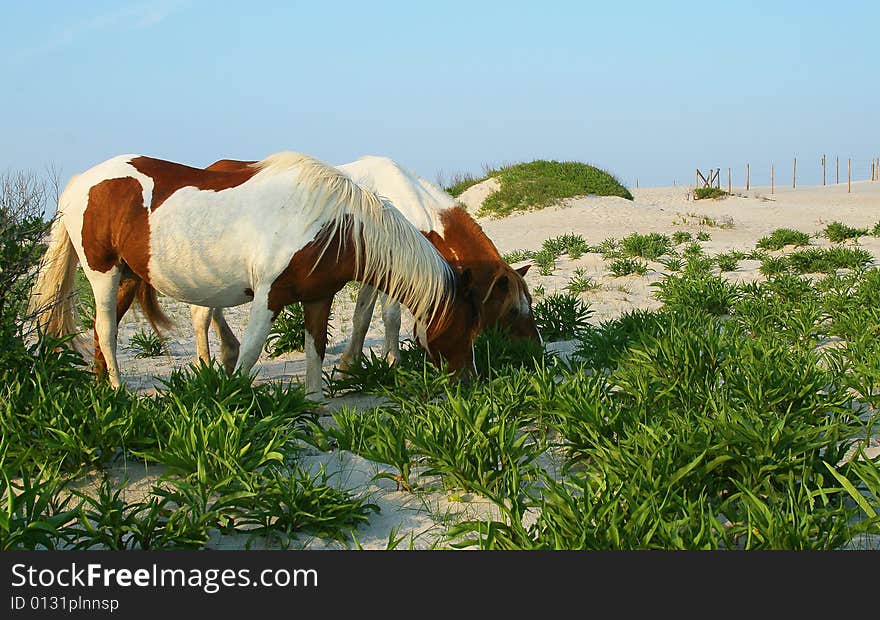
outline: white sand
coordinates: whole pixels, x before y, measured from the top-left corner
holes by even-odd
[[[853,182],[853,193],[847,193],[846,184],[825,187],[777,188],[772,196],[768,187],[758,187],[728,199],[692,201],[688,186],[636,189],[633,202],[618,198],[590,197],[568,200],[562,206],[495,219],[482,219],[481,224],[502,253],[517,249],[538,249],[545,239],[568,233],[580,234],[592,245],[610,237],[620,238],[634,232],[708,231],[712,239],[701,244],[710,256],[730,249],[752,250],[757,240],[779,227],[789,227],[813,234],[835,219],[851,226],[871,228],[880,218],[880,182]],[[399,492],[390,480],[372,481],[372,476],[384,467],[343,451],[306,457],[315,469],[323,462],[329,471],[336,471],[339,485],[365,493],[381,507],[381,513],[371,517],[369,526],[361,527],[356,534],[362,547],[370,549],[384,549],[391,533],[407,536],[403,547],[425,548],[440,540],[448,522],[462,514],[480,515],[489,509],[487,503],[471,496],[451,501],[443,492]],[[650,262],[647,276],[612,277],[600,255],[588,254],[574,261],[561,256],[552,275],[542,277],[534,267],[525,278],[532,290],[541,285],[548,294],[565,287],[575,269],[581,268],[601,284],[601,289],[582,294],[595,312],[592,319],[596,323],[634,308],[654,309],[660,305],[652,296],[650,284],[660,278],[662,265]],[[128,343],[132,334],[147,325],[135,311],[124,319],[120,332],[120,363],[124,380],[131,389],[148,392],[175,367],[187,365],[194,357],[194,343],[187,306],[164,299],[163,303],[178,325],[169,342],[170,355],[151,359],[135,359]],[[346,344],[355,293],[348,287],[337,296],[333,317],[333,330],[324,369],[335,363]],[[304,354],[291,354],[273,360],[263,356],[258,364],[259,378],[292,381],[304,379]],[[724,275],[736,281],[761,280],[757,261],[741,261],[738,271]],[[247,306],[229,309],[227,315],[234,330],[240,335],[246,322]],[[217,537],[210,542],[212,548],[242,548],[247,536]],[[127,472],[141,490],[158,475],[154,468],[145,476],[140,465]],[[377,311],[365,345],[381,348],[381,323]],[[485,185],[468,194],[469,209],[473,214],[489,191]],[[371,405],[372,399],[351,396],[328,403],[331,408],[346,404]],[[862,237],[861,246],[880,258],[880,238]],[[337,543],[305,538],[301,544],[310,548],[337,548]],[[564,352],[570,349],[569,343],[551,343],[548,348]],[[401,338],[411,335],[411,323],[405,315]],[[212,331],[211,346],[216,355],[219,345]],[[814,239],[815,246],[829,245],[825,239]],[[256,541],[251,546],[258,548],[266,542]],[[870,451],[876,455],[880,447],[874,446]]]

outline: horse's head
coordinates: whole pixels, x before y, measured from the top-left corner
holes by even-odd
[[[504,330],[514,339],[528,340],[538,343],[543,343],[532,313],[532,299],[525,282],[524,277],[530,266],[530,263],[515,270],[504,262],[495,272],[483,294],[482,303],[482,327],[491,327],[496,326]]]
[[[481,318],[479,301],[473,287],[471,270],[467,269],[459,275],[456,271],[454,294],[445,312],[435,318],[426,325],[416,325],[416,333],[419,341],[433,363],[438,366],[441,358],[448,364],[448,368],[459,378],[467,378],[476,375],[473,344],[481,325]]]

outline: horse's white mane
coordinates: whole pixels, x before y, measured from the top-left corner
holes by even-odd
[[[353,244],[356,268],[368,278],[372,277],[386,284],[389,296],[399,300],[410,309],[416,319],[428,323],[437,318],[442,320],[449,308],[453,293],[454,271],[430,242],[392,205],[353,181],[339,170],[310,156],[293,152],[280,152],[252,165],[267,174],[295,171],[297,185],[302,188],[306,201],[302,206],[305,228],[316,224],[327,237],[315,266],[321,259],[334,236],[339,232],[343,243],[348,236]]]

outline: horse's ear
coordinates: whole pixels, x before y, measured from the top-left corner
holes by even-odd
[[[532,265],[533,264],[529,263],[527,264],[522,266],[514,270],[517,272],[517,273],[524,277]]]

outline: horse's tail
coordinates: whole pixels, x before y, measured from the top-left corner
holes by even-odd
[[[140,280],[137,285],[136,296],[139,305],[144,315],[157,335],[162,337],[163,330],[172,328],[173,322],[163,310],[158,302],[157,293],[156,289],[144,280]]]
[[[44,333],[58,338],[72,334],[76,331],[76,304],[74,292],[75,276],[79,260],[67,230],[59,214],[57,215],[50,229],[50,241],[46,252],[40,264],[36,281],[31,291],[28,306],[28,315],[32,317]]]

